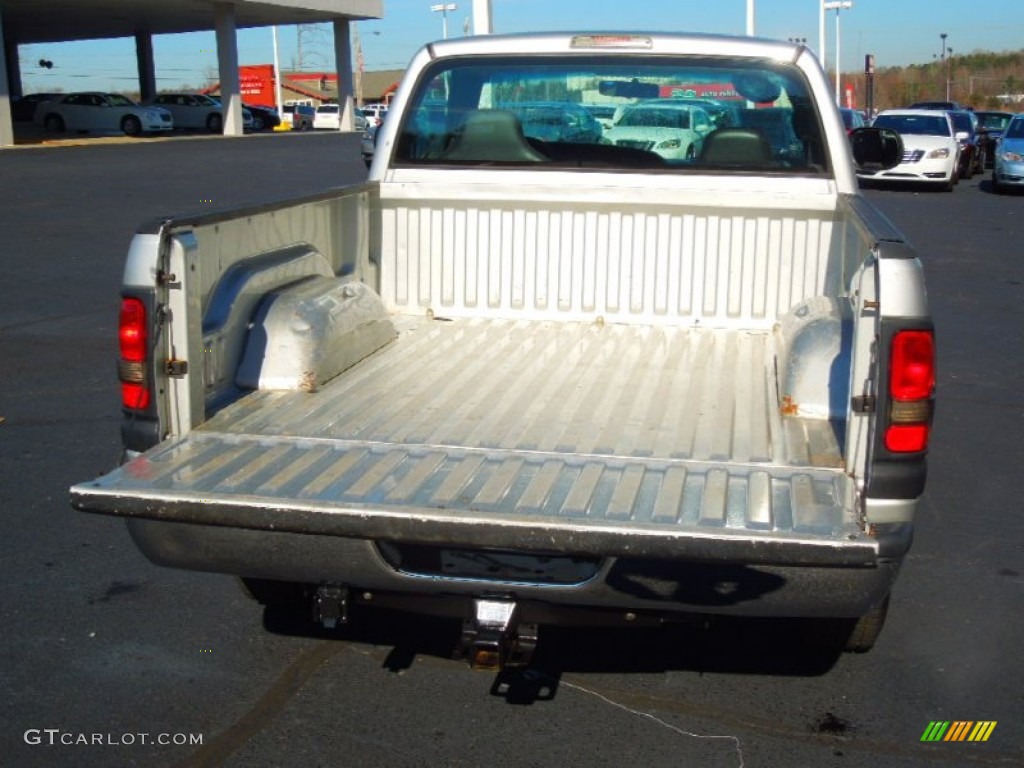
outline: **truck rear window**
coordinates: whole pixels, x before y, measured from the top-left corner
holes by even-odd
[[[423,74],[400,126],[394,161],[395,165],[475,167],[506,166],[544,168],[582,167],[694,171],[820,174],[828,172],[820,121],[802,74],[795,66],[772,61],[669,57],[562,56],[504,57],[441,60]]]

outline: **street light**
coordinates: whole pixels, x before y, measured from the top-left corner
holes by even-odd
[[[940,33],[942,47],[940,57],[941,65],[945,78],[945,100],[950,101],[950,95],[949,59],[951,59],[952,52],[952,48],[948,47],[946,43],[948,37],[948,33]]]
[[[430,6],[430,10],[433,12],[441,12],[443,19],[443,38],[448,39],[448,27],[447,16],[448,12],[453,12],[457,10],[457,5],[454,3],[443,3]]]
[[[822,3],[821,27],[822,49],[824,46],[824,11],[829,10],[836,10],[836,23],[835,90],[836,102],[837,106],[841,106],[841,81],[840,58],[840,11],[843,9],[850,9],[854,6],[852,0],[833,0]]]

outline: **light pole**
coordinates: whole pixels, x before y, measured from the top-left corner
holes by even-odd
[[[941,68],[945,78],[945,100],[949,102],[950,98],[949,58],[951,58],[952,48],[948,47],[946,43],[948,37],[948,33],[940,33],[942,47],[940,56]]]
[[[831,0],[822,4],[822,21],[824,17],[824,11],[829,10],[836,10],[836,39],[835,72],[835,94],[837,106],[841,106],[841,80],[840,57],[840,11],[843,9],[849,9],[853,7],[853,0]],[[822,22],[822,46],[824,41],[823,22]]]
[[[752,36],[755,34],[755,0],[747,0],[746,9],[746,36]]]
[[[457,10],[457,4],[453,3],[442,3],[430,6],[430,10],[433,12],[441,12],[443,19],[443,38],[448,39],[448,27],[447,16],[448,12],[453,12]]]

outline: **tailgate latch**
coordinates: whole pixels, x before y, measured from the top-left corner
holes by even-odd
[[[170,377],[184,377],[188,372],[188,364],[186,360],[173,359],[165,360],[164,369],[164,373]]]

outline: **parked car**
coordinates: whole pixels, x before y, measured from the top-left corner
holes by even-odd
[[[340,108],[338,104],[321,104],[316,109],[313,124],[313,129],[321,129],[340,130]]]
[[[992,184],[994,191],[1001,193],[1012,187],[1018,189],[1024,186],[1024,114],[1017,114],[1011,119],[996,146],[994,157]]]
[[[980,135],[980,139],[985,151],[986,165],[990,167],[994,165],[994,161],[996,149],[996,144],[1015,113],[998,111],[978,111],[974,113],[978,121],[977,129]]]
[[[204,129],[214,133],[220,133],[223,129],[223,109],[221,102],[207,95],[198,93],[160,93],[147,103],[170,111],[176,129]],[[242,108],[243,128],[253,128],[253,117],[251,111]]]
[[[900,134],[904,147],[903,161],[896,168],[875,171],[858,168],[857,173],[861,181],[882,182],[920,182],[938,186],[947,191],[951,191],[958,180],[957,171],[960,151],[949,112],[941,110],[906,109],[902,110],[887,110],[878,114],[871,125],[875,128],[889,128]]]
[[[740,122],[740,110],[735,103],[729,103],[715,99],[693,98],[673,98],[673,102],[698,106],[705,110],[709,115],[715,128],[737,127]]]
[[[361,135],[361,154],[366,167],[369,168],[372,162],[374,156],[378,131],[380,124],[368,125]]]
[[[528,101],[502,104],[500,108],[512,112],[519,119],[525,136],[547,142],[600,143],[605,130],[598,120],[587,110],[578,104],[566,102],[554,102]]]
[[[291,130],[300,130],[298,131],[311,130],[314,126],[314,121],[316,112],[314,107],[308,105],[290,104],[285,104],[282,109],[281,124],[283,125],[287,124]]]
[[[58,133],[68,131],[103,133],[123,133],[130,136],[137,136],[147,132],[164,132],[172,130],[174,126],[172,114],[162,107],[142,106],[119,94],[91,92],[77,92],[64,95],[57,100],[40,104],[35,113],[35,121],[49,131]]]
[[[605,138],[610,144],[653,152],[667,160],[694,160],[700,154],[705,138],[715,128],[710,116],[703,108],[665,99],[660,103],[648,101],[625,108],[611,129],[605,132]]]
[[[281,121],[280,115],[275,108],[262,105],[243,104],[243,108],[248,109],[252,116],[253,120],[252,127],[253,131],[261,131],[275,128],[280,125]]]
[[[985,167],[984,148],[976,128],[977,120],[972,112],[963,110],[949,112],[954,125],[955,135],[960,146],[960,158],[958,168],[958,175],[962,178],[969,179],[976,173],[983,173]]]
[[[388,111],[388,105],[381,103],[364,104],[362,110],[367,121],[367,124],[371,126],[376,125],[380,125]]]
[[[11,109],[12,121],[17,122],[32,122],[34,118],[37,107],[44,102],[58,100],[62,95],[58,93],[37,93],[33,94],[27,94],[11,101]]]
[[[868,124],[862,111],[850,108],[840,108],[840,114],[848,134],[857,128],[867,125]]]
[[[368,122],[365,114],[362,109],[355,107],[353,109],[353,126],[355,131],[364,131],[368,126]]]
[[[582,106],[601,124],[602,128],[607,129],[613,127],[616,110],[616,106],[612,104],[583,104]]]
[[[910,105],[907,109],[920,109],[933,110],[956,111],[966,110],[966,107],[955,101],[921,101]]]

